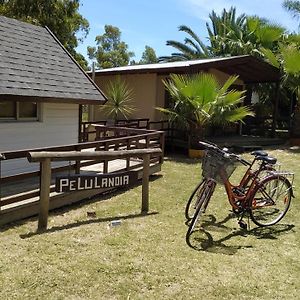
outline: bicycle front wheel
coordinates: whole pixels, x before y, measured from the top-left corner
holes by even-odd
[[[191,234],[197,227],[199,223],[201,215],[204,213],[207,207],[209,201],[214,191],[215,187],[216,184],[212,182],[208,183],[206,180],[206,184],[203,186],[201,195],[195,211],[194,215],[190,224],[186,235],[186,240],[188,244],[189,242],[189,238]]]
[[[199,202],[201,198],[202,193],[204,186],[205,180],[203,179],[196,187],[192,193],[186,205],[185,212],[185,216],[187,220],[189,220],[193,218],[195,211]]]
[[[251,203],[250,216],[252,220],[256,225],[261,226],[266,226],[273,225],[280,221],[284,216],[288,210],[290,205],[292,194],[292,187],[288,179],[284,177],[279,175],[280,176],[271,176],[264,179],[261,184],[258,185],[254,193]]]

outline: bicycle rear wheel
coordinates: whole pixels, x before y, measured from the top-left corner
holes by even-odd
[[[204,188],[205,179],[203,179],[196,187],[192,193],[186,205],[185,212],[185,216],[187,220],[189,220],[193,218],[198,202],[199,203],[203,188]]]
[[[255,224],[259,226],[266,226],[273,225],[280,221],[284,216],[288,210],[290,205],[292,194],[292,187],[288,179],[283,176],[276,176],[278,175],[265,178],[260,185],[258,185],[254,193],[251,203],[250,217]]]
[[[199,202],[198,203],[193,217],[186,234],[186,240],[189,245],[189,238],[193,231],[195,231],[195,230],[199,223],[201,215],[204,213],[207,207],[209,201],[214,191],[216,184],[215,182],[209,181],[211,182],[206,181],[206,182],[202,189],[202,192],[199,198]]]

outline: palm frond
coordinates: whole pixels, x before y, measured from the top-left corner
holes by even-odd
[[[252,114],[248,108],[243,107],[239,107],[244,97],[244,91],[229,90],[232,83],[234,83],[237,77],[230,77],[223,86],[220,86],[215,76],[211,74],[203,73],[192,75],[185,75],[171,74],[170,79],[163,82],[171,97],[173,104],[172,108],[155,108],[167,115],[170,121],[176,121],[182,123],[183,126],[191,126],[191,124],[202,126],[210,123],[223,124],[229,122],[234,122]]]
[[[241,121],[247,116],[254,116],[254,112],[248,107],[246,106],[242,106],[231,110],[226,111],[224,114],[225,119],[229,122],[235,123],[233,122]]]
[[[261,49],[260,49],[263,54],[268,61],[270,63],[274,66],[278,68],[280,68],[280,64],[277,57],[276,56],[270,49],[267,49],[262,47]]]
[[[116,120],[117,118],[121,117],[126,119],[136,110],[132,103],[133,97],[133,90],[129,88],[125,82],[120,79],[120,76],[117,76],[116,79],[109,82],[106,89],[106,94],[108,101],[104,105],[100,107],[100,110],[104,111],[108,117],[111,117]]]
[[[286,72],[291,74],[300,76],[300,52],[298,48],[293,46],[289,46],[281,49],[284,62],[284,68]]]

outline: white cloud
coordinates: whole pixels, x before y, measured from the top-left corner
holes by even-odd
[[[179,0],[179,2],[188,14],[199,19],[203,21],[207,21],[210,19],[208,17],[212,10],[219,14],[224,8],[228,10],[231,6],[236,7],[237,13],[238,15],[244,13],[248,15],[257,15],[266,18],[275,23],[281,24],[286,27],[290,30],[296,30],[298,23],[296,20],[292,19],[291,15],[284,10],[282,6],[282,0],[253,0],[249,1],[227,0]]]
[[[182,6],[185,7],[186,12],[202,20],[202,21],[206,21],[209,19],[208,16],[212,11],[213,10],[219,13],[225,8],[228,9],[232,6],[233,6],[232,1],[228,0],[182,0],[181,3]]]

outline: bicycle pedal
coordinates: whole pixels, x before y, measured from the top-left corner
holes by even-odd
[[[239,221],[238,222],[238,223],[240,227],[240,228],[245,229],[247,229],[247,223],[241,220]]]

